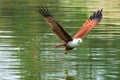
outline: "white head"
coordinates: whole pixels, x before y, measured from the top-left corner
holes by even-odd
[[[76,39],[71,40],[73,41],[68,42],[68,44],[67,45],[71,47],[74,47],[80,45],[82,43],[82,39],[80,38]]]

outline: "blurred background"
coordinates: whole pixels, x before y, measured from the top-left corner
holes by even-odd
[[[0,0],[0,80],[119,80],[120,78],[120,0]],[[65,30],[70,33],[71,36],[73,36],[87,19],[88,19],[91,14],[99,9],[103,8],[103,18],[99,25],[88,34],[83,40],[82,45],[77,47],[73,50],[69,51],[67,55],[64,54],[64,48],[53,48],[58,43],[62,41],[52,33],[48,24],[47,25],[42,16],[38,13],[36,7],[40,5],[40,2],[48,7],[49,10],[60,23],[64,26]]]

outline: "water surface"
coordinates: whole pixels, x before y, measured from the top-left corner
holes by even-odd
[[[0,79],[3,80],[119,80],[120,78],[120,58],[119,60],[120,54],[120,12],[120,6],[119,0],[110,0],[106,1],[92,0],[88,1],[82,0],[45,0],[41,2],[46,5],[50,11],[54,16],[64,27],[70,34],[72,37],[95,10],[103,8],[103,18],[99,25],[88,34],[83,40],[82,45],[77,47],[73,50],[69,51],[67,55],[63,54],[64,52],[64,48],[54,48],[55,44],[56,44],[62,41],[52,33],[48,24],[47,25],[42,16],[36,11],[36,6],[39,5],[39,0],[22,0],[18,1],[14,0],[1,0],[0,3],[0,56]]]

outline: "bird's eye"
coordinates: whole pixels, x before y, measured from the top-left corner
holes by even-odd
[[[82,42],[82,40],[78,40],[78,42]]]

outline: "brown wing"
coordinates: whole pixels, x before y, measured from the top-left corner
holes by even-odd
[[[47,8],[41,5],[39,7],[38,5],[38,10],[40,14],[44,17],[46,21],[50,26],[53,32],[61,39],[66,42],[72,41],[72,38],[63,28],[52,16],[49,12]]]
[[[90,17],[83,25],[80,29],[75,35],[75,36],[72,37],[75,38],[82,38],[89,32],[101,21],[102,17],[102,11],[104,9],[100,9],[102,10],[99,10],[96,12],[94,12],[94,14],[90,16]]]

